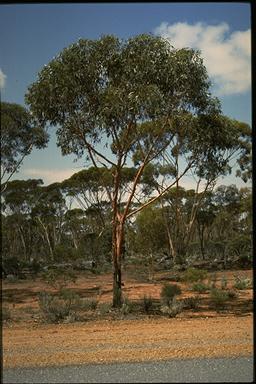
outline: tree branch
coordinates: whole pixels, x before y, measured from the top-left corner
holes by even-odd
[[[190,169],[193,163],[192,161],[185,169],[179,177],[175,179],[173,183],[171,183],[168,187],[164,188],[164,190],[159,194],[151,199],[146,203],[144,204],[140,207],[136,209],[128,214],[127,214],[126,218],[128,218],[137,213],[146,207],[151,204],[158,199],[165,193],[176,183],[177,183],[177,180],[180,180],[188,170],[189,169]]]

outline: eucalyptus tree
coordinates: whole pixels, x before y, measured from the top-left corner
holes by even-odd
[[[88,164],[97,168],[104,167],[111,171],[111,187],[105,182],[105,189],[112,208],[113,298],[113,306],[120,306],[122,302],[121,289],[121,265],[125,223],[132,216],[164,194],[173,185],[194,165],[199,161],[203,173],[203,165],[210,162],[213,170],[218,160],[218,150],[222,147],[227,131],[221,118],[219,101],[211,95],[208,75],[199,52],[191,49],[175,49],[163,38],[150,35],[140,35],[124,41],[114,36],[104,36],[97,40],[82,39],[66,48],[41,70],[36,81],[28,89],[26,100],[31,112],[39,127],[44,128],[49,125],[57,127],[57,144],[61,149],[63,155],[74,154],[79,158],[84,157]],[[149,164],[160,162],[166,150],[176,150],[176,143],[174,139],[177,135],[182,136],[184,144],[189,148],[186,165],[179,175],[174,173],[170,182],[156,195],[137,202],[138,194],[141,190],[140,181]],[[136,171],[126,191],[125,202],[120,199],[122,180],[122,169],[132,162]],[[137,207],[133,205],[136,201]]]
[[[68,179],[64,180],[61,184],[62,191],[65,193],[66,197],[71,197],[76,200],[81,209],[85,211],[88,216],[95,219],[95,224],[93,230],[101,232],[104,228],[106,224],[106,220],[108,220],[109,212],[111,205],[108,194],[106,191],[106,186],[111,193],[112,183],[112,174],[111,170],[104,167],[89,167],[91,168],[82,170],[74,174]],[[124,168],[122,171],[122,180],[123,184],[131,179],[131,175],[132,170]]]
[[[39,196],[37,200],[35,201],[31,211],[31,217],[38,228],[41,238],[46,245],[48,249],[51,261],[55,260],[54,259],[54,250],[56,246],[61,243],[62,237],[64,218],[65,213],[66,209],[66,203],[63,195],[61,190],[60,183],[53,183],[47,186],[41,186],[38,192]]]
[[[199,208],[196,212],[196,216],[195,218],[197,231],[199,240],[202,259],[205,260],[206,256],[206,248],[207,242],[209,245],[211,232],[213,228],[214,221],[216,217],[217,213],[217,209],[213,202],[214,195],[214,191],[208,191],[205,193]]]
[[[38,189],[44,182],[40,179],[31,179],[27,180],[15,180],[7,182],[3,185],[3,189],[1,195],[1,203],[2,212],[5,217],[3,228],[2,238],[5,245],[5,250],[9,249],[9,253],[13,255],[23,257],[28,260],[31,258],[34,243],[35,233],[35,229],[31,220],[31,211],[39,196]]]
[[[23,106],[13,103],[1,102],[1,182],[5,181],[5,187],[7,186],[6,182],[10,180],[14,173],[17,172],[25,157],[30,154],[33,148],[44,148],[48,141],[48,135],[44,129],[34,124],[30,114]]]
[[[81,234],[84,230],[84,218],[85,214],[83,210],[79,208],[73,208],[75,209],[70,209],[66,211],[65,215],[64,226],[64,230],[65,234],[70,232],[71,236],[73,245],[76,250],[78,249],[81,236]]]
[[[134,239],[133,249],[139,254],[142,254],[146,256],[145,264],[149,264],[149,275],[152,280],[154,272],[154,266],[155,256],[161,254],[166,253],[168,246],[168,242],[166,229],[165,224],[161,210],[161,209],[156,203],[147,207],[143,210],[137,215],[136,220],[134,224],[134,228],[136,235]]]
[[[213,245],[219,250],[224,266],[226,266],[228,259],[233,255],[245,248],[246,252],[250,252],[252,239],[251,238],[250,228],[246,228],[244,220],[247,215],[245,216],[243,196],[244,189],[240,192],[236,186],[237,185],[228,185],[230,186],[221,185],[214,191],[213,200],[215,207],[216,216],[213,223]]]

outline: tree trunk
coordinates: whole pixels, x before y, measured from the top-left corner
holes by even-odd
[[[24,249],[24,256],[27,261],[27,250],[25,241],[21,228],[18,228],[18,230],[20,234],[21,241]]]
[[[54,259],[53,251],[50,240],[48,233],[47,228],[43,223],[41,219],[39,217],[37,218],[43,229],[44,230],[45,238],[49,248],[51,260],[53,261]]]
[[[206,226],[202,225],[201,229],[199,223],[198,226],[198,232],[200,244],[201,252],[202,259],[205,260],[205,254],[204,237],[205,227]]]
[[[153,254],[151,251],[150,255],[149,266],[149,281],[153,281],[154,279],[154,261]]]
[[[118,221],[113,227],[112,243],[113,261],[113,269],[114,267],[113,274],[113,308],[120,308],[122,304],[122,278],[121,265],[122,255],[124,236],[124,226],[123,222]]]
[[[78,245],[75,233],[72,229],[71,231],[72,237],[74,248],[77,250],[78,249]]]
[[[161,198],[161,202],[162,210],[163,214],[164,222],[166,229],[168,241],[169,254],[173,262],[174,265],[176,261],[176,250],[174,246],[170,229],[168,219],[167,214],[164,213],[164,207]]]

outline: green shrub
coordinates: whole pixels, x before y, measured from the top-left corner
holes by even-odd
[[[31,271],[32,273],[36,275],[39,274],[42,268],[42,265],[37,260],[33,260],[30,265]]]
[[[120,312],[124,315],[131,313],[133,311],[134,307],[133,303],[127,298],[124,298],[122,305],[120,309]]]
[[[110,312],[110,311],[112,307],[113,306],[109,303],[102,303],[98,305],[98,309],[100,314],[103,315]]]
[[[166,276],[164,279],[165,280],[167,280],[171,282],[180,282],[182,279],[179,273],[177,273],[173,272],[170,276]]]
[[[96,310],[96,309],[98,305],[98,300],[92,299],[91,300],[85,299],[86,300],[82,300],[82,306],[84,310]]]
[[[153,300],[151,296],[144,295],[142,302],[142,305],[144,312],[148,313],[152,310],[153,306]]]
[[[198,283],[194,283],[192,287],[192,290],[197,292],[200,293],[204,293],[209,290],[209,287],[205,284],[201,282],[196,282]]]
[[[1,315],[2,321],[7,321],[11,320],[12,316],[11,317],[11,312],[9,307],[5,305],[2,305],[1,308]]]
[[[207,276],[207,271],[202,269],[193,268],[189,268],[184,272],[183,277],[183,281],[190,283],[192,283],[204,280]]]
[[[230,299],[234,299],[238,297],[238,294],[236,293],[237,292],[231,289],[229,289],[228,291],[227,289],[228,298]]]
[[[15,275],[10,274],[9,276],[8,274],[6,279],[8,283],[16,283],[18,281],[18,277]]]
[[[226,289],[227,287],[227,279],[225,275],[223,275],[221,279],[221,289]]]
[[[2,261],[2,267],[5,272],[6,275],[17,275],[17,277],[20,273],[22,268],[21,263],[21,262],[18,257],[14,256],[6,258],[5,257]]]
[[[169,305],[164,305],[160,307],[161,312],[165,315],[167,315],[172,318],[177,316],[177,314],[181,313],[184,307],[183,303],[181,301],[177,301],[176,298],[177,297],[174,297],[171,304]]]
[[[78,312],[82,309],[81,300],[79,296],[73,292],[66,289],[61,291],[58,295],[55,296],[46,292],[39,292],[39,307],[41,311],[44,321],[51,323],[55,323],[62,322],[68,318],[72,321],[78,320],[79,318]]]
[[[175,284],[166,284],[162,287],[161,294],[161,298],[164,305],[170,306],[175,296],[181,294],[181,290],[179,286]]]
[[[197,309],[199,306],[200,301],[200,297],[198,296],[192,296],[194,297],[189,297],[184,299],[183,301],[183,305],[185,309]]]
[[[234,278],[235,278],[235,282],[233,286],[235,288],[239,290],[243,290],[246,289],[251,288],[251,280],[248,278],[244,278],[237,275],[235,275]]]
[[[56,289],[61,290],[69,283],[73,282],[74,283],[76,281],[77,277],[72,268],[59,267],[57,268],[50,268],[45,272],[42,275],[42,277],[46,282],[48,284]]]
[[[211,301],[216,308],[223,308],[226,302],[229,298],[229,296],[227,292],[221,289],[216,288],[212,288],[214,289],[211,289],[210,296]]]

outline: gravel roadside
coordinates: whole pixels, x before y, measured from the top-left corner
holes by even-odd
[[[176,359],[182,359],[212,357],[232,357],[253,356],[253,316],[243,316],[239,316],[191,319],[157,319],[110,321],[100,321],[83,323],[50,325],[35,325],[29,329],[27,325],[18,325],[3,328],[3,368],[58,366],[101,363],[146,362]]]

